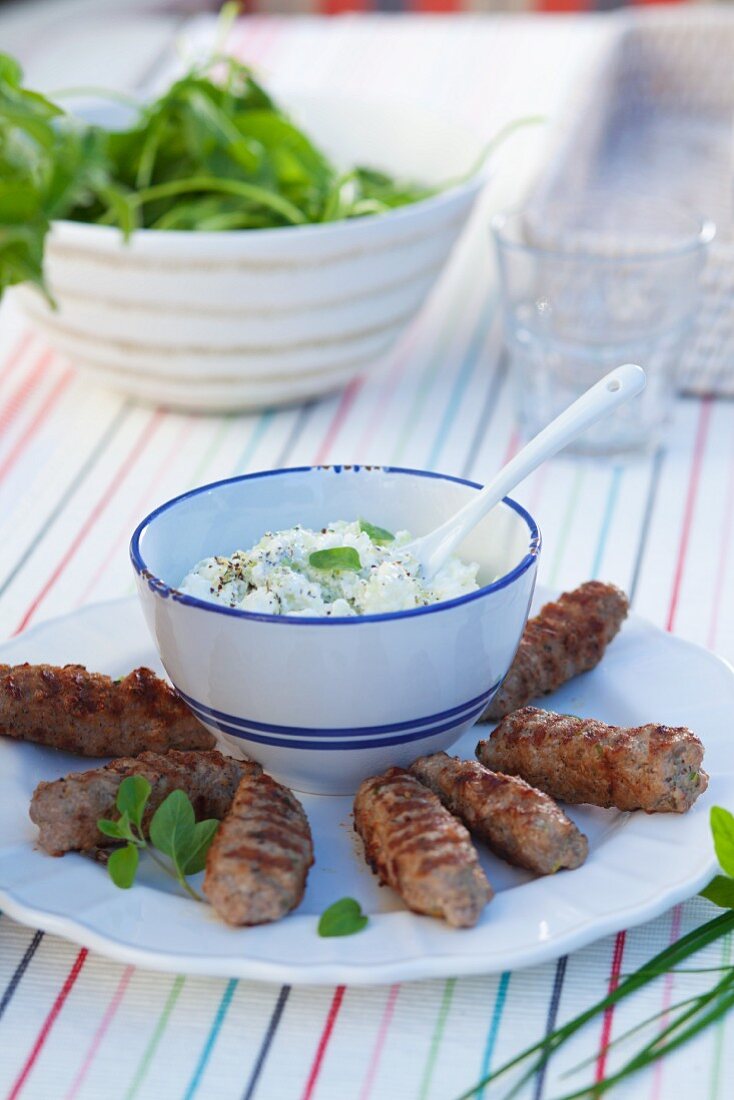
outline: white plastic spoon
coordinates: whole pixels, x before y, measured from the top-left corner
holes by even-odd
[[[614,369],[589,389],[526,445],[495,477],[483,490],[446,522],[432,532],[413,541],[405,547],[420,561],[424,577],[428,579],[434,576],[477,523],[517,485],[543,462],[554,455],[584,431],[644,389],[647,379],[642,368],[634,364],[625,364]]]

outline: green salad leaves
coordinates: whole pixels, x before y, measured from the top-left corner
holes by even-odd
[[[0,292],[15,283],[30,282],[44,290],[43,267],[44,242],[53,219],[118,226],[126,236],[138,228],[198,231],[249,230],[320,223],[381,213],[429,196],[431,189],[395,180],[381,172],[359,166],[344,172],[327,158],[273,100],[248,67],[230,57],[216,56],[187,72],[154,101],[133,108],[127,128],[113,130],[86,123],[47,98],[23,86],[21,69],[11,57],[0,54]]]
[[[0,54],[0,295],[10,285],[29,281],[43,287],[42,265],[45,238],[52,219],[66,217],[73,208],[79,208],[93,200],[105,211],[112,200],[108,192],[108,177],[100,135],[96,131],[71,124],[62,111],[43,96],[23,88],[21,69],[11,57]]]

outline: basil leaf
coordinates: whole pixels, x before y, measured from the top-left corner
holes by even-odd
[[[360,519],[359,523],[361,531],[367,534],[372,541],[378,544],[390,542],[394,541],[395,537],[391,532],[383,528],[371,524],[365,520]]]
[[[323,937],[332,937],[352,935],[364,929],[368,922],[368,918],[362,911],[358,902],[354,898],[345,897],[334,903],[325,910],[319,919],[318,928],[318,934]]]
[[[197,823],[194,827],[193,837],[185,864],[182,868],[185,875],[192,875],[204,870],[208,851],[220,824],[217,819],[208,819]]]
[[[718,906],[727,909],[734,909],[734,879],[719,875],[717,875],[700,894]]]
[[[107,869],[110,877],[115,885],[123,889],[129,889],[133,884],[138,867],[139,857],[138,849],[134,844],[130,843],[124,847],[111,853],[107,862]]]
[[[132,775],[123,779],[118,789],[116,800],[116,805],[121,814],[126,814],[133,823],[140,829],[143,815],[152,790],[151,785],[145,777],[138,775]]]
[[[104,835],[112,838],[121,839],[127,839],[127,833],[123,828],[120,821],[115,821],[108,819],[98,819],[97,824],[98,830]]]
[[[358,551],[351,546],[329,548],[313,552],[309,556],[309,562],[312,567],[321,570],[346,571],[360,571],[362,566]]]
[[[734,876],[734,815],[720,806],[712,806],[710,813],[710,821],[716,855],[722,868],[727,875]]]
[[[186,793],[180,790],[173,790],[158,808],[153,816],[150,826],[150,838],[155,847],[171,858],[180,871],[193,842],[195,823],[194,810]]]

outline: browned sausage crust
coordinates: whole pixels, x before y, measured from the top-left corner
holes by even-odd
[[[590,580],[553,602],[546,604],[535,618],[528,621],[513,663],[497,693],[479,721],[496,721],[537,697],[555,690],[573,677],[596,666],[602,658],[608,645],[616,635],[628,613],[629,605],[626,595],[613,585]]]
[[[444,809],[436,795],[405,770],[397,767],[362,782],[355,799],[354,809],[355,828],[363,840],[366,859],[381,880],[399,893],[409,908],[417,912],[443,918],[453,927],[470,927],[475,925],[484,907],[492,896],[492,890],[480,865],[466,828]]]
[[[548,795],[531,787],[521,779],[488,770],[478,762],[451,757],[442,752],[415,760],[409,771],[439,797],[446,808],[461,819],[472,833],[487,844],[497,855],[511,863],[539,874],[551,874],[562,868],[576,868],[584,862],[588,853],[588,840]]]
[[[60,855],[69,850],[88,851],[99,847],[116,843],[98,831],[97,822],[99,818],[117,818],[115,802],[119,785],[129,775],[142,775],[151,783],[152,791],[143,822],[146,831],[153,813],[172,790],[181,789],[188,794],[198,820],[205,818],[223,818],[230,806],[242,775],[261,771],[258,764],[233,759],[213,750],[199,753],[172,751],[166,754],[144,753],[137,757],[116,760],[102,768],[72,774],[52,782],[41,782],[33,793],[30,809],[30,818],[40,828],[39,843],[51,855]]]
[[[304,893],[308,871],[314,861],[311,832],[305,811],[293,793],[266,774],[248,774],[241,780],[229,812],[222,823],[209,850],[203,890],[218,914],[232,925],[254,925],[278,920],[299,905]]]
[[[18,666],[0,665],[0,734],[85,756],[135,756],[144,751],[165,752],[170,749],[202,750],[214,747],[215,739],[197,720],[168,684],[146,668],[138,668],[119,681],[97,673],[91,673],[79,665],[56,666],[23,664]]]
[[[487,740],[478,742],[477,757],[487,767],[518,776],[554,797],[569,803],[586,803],[628,811],[641,809],[650,812],[686,812],[708,785],[708,775],[701,767],[704,749],[700,741],[688,728],[649,724],[634,728],[611,727],[599,721],[548,712],[531,707],[526,707],[504,718]]]

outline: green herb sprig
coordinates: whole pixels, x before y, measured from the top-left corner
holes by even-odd
[[[711,827],[717,857],[725,874],[717,876],[701,894],[727,911],[705,923],[659,953],[642,967],[623,979],[614,991],[483,1078],[455,1100],[469,1100],[498,1079],[530,1060],[529,1065],[504,1096],[504,1100],[509,1100],[588,1022],[658,978],[670,972],[688,972],[679,965],[722,937],[734,931],[734,815],[720,807],[711,807]],[[578,1100],[583,1097],[597,1098],[640,1070],[679,1048],[734,1009],[734,966],[710,968],[723,975],[713,987],[700,995],[687,998],[651,1016],[610,1043],[604,1050],[620,1044],[662,1017],[668,1022],[615,1072],[602,1081],[575,1089],[553,1100]],[[567,1076],[590,1064],[587,1059],[568,1071]]]
[[[351,897],[345,897],[330,905],[322,914],[318,923],[318,934],[322,937],[338,937],[352,935],[361,931],[367,926],[369,918],[363,912],[359,903]]]
[[[204,869],[208,850],[219,825],[218,819],[208,819],[196,823],[193,807],[187,794],[181,790],[173,790],[156,810],[149,823],[149,840],[144,833],[143,822],[152,787],[144,776],[128,776],[119,785],[115,805],[121,816],[117,819],[99,819],[97,824],[100,832],[109,837],[126,842],[124,846],[112,852],[107,863],[108,874],[117,887],[128,889],[133,885],[138,868],[140,852],[144,851],[193,898],[198,901],[204,900],[186,879]],[[161,860],[155,850],[168,858]]]

